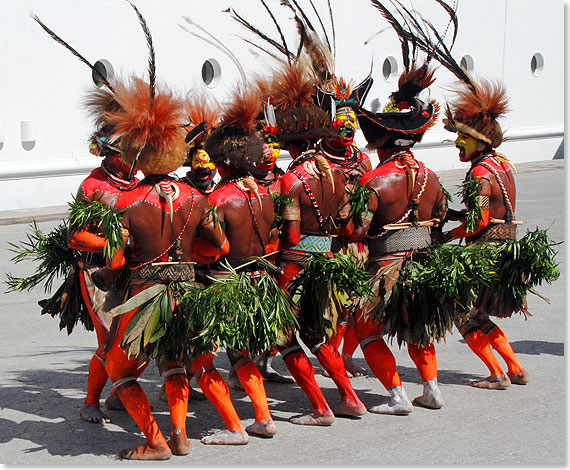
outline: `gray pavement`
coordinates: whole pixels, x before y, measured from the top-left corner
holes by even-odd
[[[262,464],[312,465],[317,464],[419,465],[442,464],[503,464],[566,465],[566,375],[564,345],[566,335],[565,284],[566,246],[562,243],[558,257],[563,275],[554,285],[541,287],[540,292],[551,300],[550,306],[536,297],[529,298],[529,309],[534,315],[527,320],[519,316],[499,321],[523,365],[531,373],[531,382],[525,386],[511,386],[507,391],[487,391],[468,387],[469,380],[485,376],[487,371],[484,365],[469,349],[456,331],[442,344],[437,345],[439,378],[446,405],[439,411],[417,408],[408,416],[384,416],[368,414],[358,419],[338,418],[332,426],[315,428],[294,426],[286,421],[289,417],[309,409],[309,402],[297,385],[266,383],[270,407],[278,428],[278,434],[271,439],[252,438],[246,447],[203,446],[199,440],[205,432],[224,427],[221,419],[209,402],[190,401],[187,426],[194,450],[187,457],[173,457],[163,464],[219,465]],[[110,411],[113,424],[97,425],[82,422],[78,412],[84,397],[89,361],[96,347],[95,334],[78,329],[69,336],[59,331],[56,320],[39,314],[37,301],[45,296],[40,290],[27,293],[11,293],[3,295],[0,309],[0,464],[110,464],[120,462],[116,455],[121,448],[140,444],[142,435],[126,412]],[[549,227],[551,236],[559,242],[565,239],[565,197],[564,160],[519,164],[517,218],[529,221],[528,228]],[[24,223],[32,217],[43,217],[40,227],[48,231],[61,219],[62,207],[42,211],[24,211],[0,214],[0,271],[20,275],[30,274],[32,267],[30,263],[12,264],[7,242],[22,240],[29,226]],[[152,405],[160,428],[168,435],[170,427],[167,405],[158,399],[157,394],[161,381],[154,365],[150,365],[140,379]],[[408,397],[413,398],[422,392],[419,376],[405,348],[400,351],[395,343],[392,348]],[[388,394],[374,377],[352,378],[356,391],[366,406],[387,402]],[[254,421],[253,408],[244,392],[231,392],[239,415],[246,425]],[[317,380],[331,406],[338,403],[338,394],[331,379],[321,376],[318,361],[310,355],[317,372]],[[440,172],[442,182],[453,193],[464,171]],[[229,365],[224,353],[215,360],[224,377]],[[359,348],[354,356],[357,364],[367,367]],[[279,356],[275,361],[277,369],[287,373]],[[107,385],[102,398],[107,396],[111,387]]]

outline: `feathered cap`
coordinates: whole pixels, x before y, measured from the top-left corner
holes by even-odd
[[[502,83],[480,79],[478,84],[472,81],[472,86],[462,85],[455,89],[457,97],[452,103],[447,104],[443,121],[446,129],[452,132],[461,132],[494,148],[498,147],[503,142],[503,135],[502,130],[497,120],[505,115],[508,110],[508,101],[505,88]]]
[[[221,110],[219,104],[204,93],[194,93],[188,97],[185,103],[185,113],[189,122],[185,127],[187,132],[185,139],[187,147],[187,157],[184,166],[191,166],[190,162],[195,154],[199,150],[203,150],[205,142],[207,138],[219,124]]]
[[[316,91],[315,83],[309,74],[306,68],[297,62],[283,66],[281,70],[275,72],[269,87],[270,101],[274,108],[276,126],[278,130],[277,137],[283,148],[293,141],[304,141],[336,137],[336,132],[332,127],[330,116],[314,103],[314,95]]]
[[[165,87],[161,88],[155,83],[147,83],[141,79],[133,76],[127,85],[117,85],[115,92],[115,98],[120,106],[120,110],[105,113],[106,118],[114,127],[113,141],[118,141],[122,150],[121,158],[126,164],[135,166],[146,175],[155,174],[166,174],[175,170],[183,164],[186,154],[185,132],[182,124],[185,120],[183,100],[176,96]]]
[[[454,9],[442,0],[435,0],[449,17],[449,23],[443,34],[438,31],[430,21],[423,16],[417,18],[418,14],[416,10],[411,11],[398,1],[397,15],[401,16],[400,22],[380,0],[371,0],[371,4],[379,11],[396,33],[401,45],[404,70],[398,81],[398,90],[391,94],[389,101],[382,113],[373,113],[361,108],[358,115],[361,128],[371,148],[377,148],[386,143],[405,146],[420,141],[424,133],[435,124],[439,113],[439,105],[433,99],[426,102],[419,99],[419,94],[434,82],[434,70],[429,67],[430,61],[434,59],[466,83],[470,83],[469,78],[453,58],[450,52],[455,42],[458,30],[458,19]],[[417,55],[420,50],[426,53],[427,57],[423,65],[417,65]],[[443,42],[449,30],[453,30],[453,36],[449,47]],[[378,35],[382,30],[373,36]]]
[[[357,113],[361,129],[368,143],[368,148],[380,148],[388,141],[392,144],[406,146],[420,141],[424,133],[436,123],[439,112],[439,106],[435,100],[423,101],[419,98],[419,94],[433,83],[434,70],[425,63],[418,68],[412,68],[402,73],[398,82],[398,89],[390,95],[389,101],[382,113],[373,113],[360,107]]]
[[[246,90],[241,87],[236,87],[231,100],[222,112],[220,124],[205,141],[204,150],[209,154],[211,159],[216,165],[223,165],[233,168],[246,170],[257,165],[264,159],[264,144],[257,132],[257,118],[261,110],[261,103],[258,94],[252,90]]]
[[[117,112],[120,108],[119,103],[115,100],[115,96],[113,92],[107,88],[98,88],[94,85],[93,88],[87,92],[82,101],[82,106],[86,111],[89,116],[93,119],[96,129],[89,137],[89,147],[92,154],[99,156],[105,156],[116,153],[120,153],[121,149],[111,143],[111,139],[114,132],[114,127],[107,119],[106,114],[110,112]]]

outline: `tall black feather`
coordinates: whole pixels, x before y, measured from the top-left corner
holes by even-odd
[[[136,13],[146,38],[147,44],[149,51],[148,65],[149,81],[150,95],[151,103],[153,103],[156,92],[156,66],[155,53],[151,34],[148,25],[146,21],[137,8],[130,0],[127,0],[132,7]]]
[[[75,56],[84,63],[98,76],[101,81],[110,91],[114,91],[112,87],[106,78],[102,73],[98,70],[84,57],[77,51],[55,33],[40,20],[38,16],[32,13],[31,15],[34,20],[41,26],[48,35],[58,43],[63,46],[67,49]]]
[[[385,6],[378,0],[371,0],[372,5],[379,10],[384,17],[395,30],[398,35],[401,44],[403,60],[403,63],[406,71],[409,71],[410,62],[409,61],[409,49],[408,42],[405,38],[405,32],[401,25]]]
[[[327,0],[331,25],[333,40],[333,49],[334,49],[333,53],[333,57],[336,58],[336,36],[334,20],[332,8],[330,0]]]
[[[323,31],[325,38],[325,40],[329,49],[332,54],[332,50],[328,35],[320,16],[313,2],[313,0],[309,0],[310,3],[312,8],[315,13]]]
[[[455,42],[458,30],[458,19],[455,10],[450,6],[442,0],[434,0],[443,7],[450,17],[450,21],[453,22],[454,28],[454,32],[450,47],[448,48],[450,49],[452,48]]]
[[[283,46],[285,50],[289,52],[289,50],[284,36],[282,30],[272,12],[267,5],[264,0],[260,0],[260,1],[263,5],[267,11],[276,27],[283,43]],[[287,54],[287,59],[290,66],[291,62],[290,53]]]
[[[288,57],[292,54],[280,44],[276,41],[263,32],[256,28],[241,16],[232,8],[223,12],[228,12],[234,20],[243,26],[251,32],[255,34],[275,48],[281,53]]]

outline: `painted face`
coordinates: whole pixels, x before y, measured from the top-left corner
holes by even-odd
[[[215,166],[210,160],[208,153],[203,150],[198,150],[195,154],[192,159],[191,167],[194,171],[199,168],[204,168],[213,171],[217,168]]]
[[[343,108],[337,112],[335,127],[339,133],[339,137],[333,140],[342,145],[348,147],[352,145],[355,135],[358,121],[353,110],[349,108]]]
[[[465,162],[470,160],[477,155],[479,150],[478,141],[466,134],[458,132],[458,136],[454,143],[459,150],[459,157],[460,161]]]
[[[277,158],[280,152],[280,147],[279,143],[275,142],[276,143],[264,143],[264,158],[263,162],[258,165],[257,164],[257,168],[263,171],[270,171],[275,166]]]

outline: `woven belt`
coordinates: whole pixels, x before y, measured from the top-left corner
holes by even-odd
[[[412,227],[398,230],[390,231],[385,235],[376,239],[369,239],[368,246],[371,254],[377,254],[397,252],[413,250],[424,248],[430,244],[431,240],[429,227]]]
[[[298,244],[294,247],[290,248],[290,250],[301,251],[315,253],[327,253],[331,251],[332,241],[332,237],[330,236],[306,235],[302,235]]]
[[[178,282],[193,281],[195,277],[194,265],[186,263],[174,264],[153,264],[151,263],[131,271],[131,280],[148,280],[162,282]]]
[[[477,243],[500,242],[516,240],[516,232],[517,228],[515,224],[490,224],[482,231],[467,239],[468,243]]]

